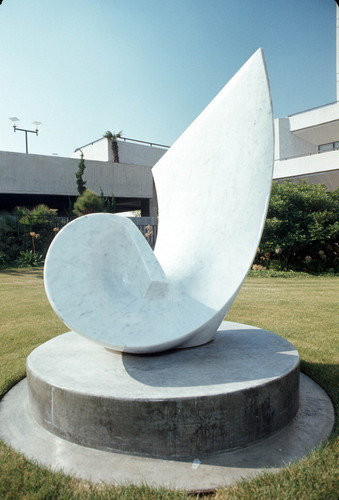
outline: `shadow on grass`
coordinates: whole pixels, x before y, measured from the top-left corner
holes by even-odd
[[[31,275],[35,276],[40,279],[44,278],[43,277],[43,266],[38,266],[36,267],[14,268],[10,268],[0,269],[0,274],[12,276],[17,276],[15,277],[26,275]]]

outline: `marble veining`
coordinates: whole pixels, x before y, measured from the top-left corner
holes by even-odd
[[[46,258],[44,279],[46,292],[52,308],[70,329],[112,349],[133,353],[150,353],[177,347],[186,347],[205,343],[212,339],[234,299],[252,263],[265,221],[272,179],[273,159],[273,123],[269,86],[262,52],[260,48],[220,92],[153,168],[153,173],[159,202],[159,224],[157,241],[154,253],[136,226],[128,219],[113,214],[94,214],[76,219],[62,229],[52,242]]]

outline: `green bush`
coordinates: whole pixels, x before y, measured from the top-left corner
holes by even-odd
[[[94,192],[90,190],[85,190],[82,195],[79,196],[75,202],[74,205],[73,211],[76,216],[80,216],[100,212],[105,212],[105,203],[103,198]]]
[[[34,253],[32,249],[28,251],[21,251],[19,256],[15,262],[18,267],[25,267],[42,265],[44,261],[43,255],[41,254]]]
[[[290,270],[314,273],[339,272],[339,189],[327,193],[325,185],[317,184],[308,184],[305,180],[298,183],[287,181],[281,184],[273,182],[271,197],[265,227],[254,263],[254,268],[262,266],[267,269],[276,270]]]

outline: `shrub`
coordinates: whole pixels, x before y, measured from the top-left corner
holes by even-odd
[[[102,197],[90,190],[86,190],[83,194],[79,196],[74,204],[73,212],[76,216],[80,216],[100,212],[105,212],[105,203]]]
[[[323,272],[339,272],[339,189],[333,192],[326,192],[326,186],[319,184],[309,184],[305,181],[298,183],[287,181],[281,184],[273,183],[271,196],[266,223],[262,237],[254,263],[270,269],[291,270],[316,273]]]
[[[41,262],[46,253],[51,242],[59,228],[67,222],[56,217],[57,211],[44,205],[39,205],[31,210],[25,207],[17,207],[12,213],[4,212],[0,214],[0,267],[4,268],[13,265],[36,265]],[[35,261],[29,254],[30,250],[35,257]]]
[[[30,251],[21,251],[19,257],[16,261],[16,265],[19,267],[23,267],[34,266],[42,265],[44,261],[43,256],[42,254],[37,254],[32,250],[28,250]]]

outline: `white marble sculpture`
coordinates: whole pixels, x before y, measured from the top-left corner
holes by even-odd
[[[50,247],[45,263],[45,285],[48,298],[54,310],[70,329],[112,349],[134,353],[151,353],[177,347],[186,347],[205,343],[212,339],[237,293],[250,267],[258,245],[266,215],[272,179],[273,153],[273,127],[270,94],[262,51],[258,50],[223,89],[153,168],[159,204],[159,230],[154,254],[143,235],[132,222],[118,215],[95,214],[79,218],[67,225],[57,236]]]

